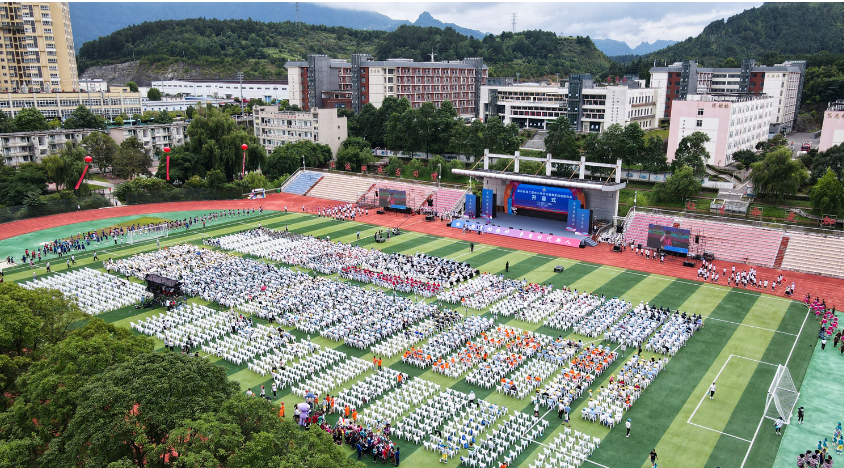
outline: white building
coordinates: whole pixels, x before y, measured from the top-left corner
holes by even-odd
[[[102,79],[98,79],[80,78],[79,80],[80,92],[86,92],[88,91],[93,92],[108,92],[108,82]]]
[[[329,146],[335,157],[341,145],[348,137],[346,117],[338,117],[336,109],[315,109],[308,111],[279,111],[277,106],[253,106],[255,133],[269,154],[278,146],[303,140],[308,140]]]
[[[187,108],[192,106],[195,110],[210,104],[215,107],[228,104],[235,104],[234,100],[230,99],[201,98],[195,99],[169,99],[158,101],[151,101],[145,98],[141,102],[143,112],[150,111],[159,111],[166,110],[170,112],[180,111],[185,112]]]
[[[246,80],[241,83],[236,80],[207,81],[195,80],[169,80],[165,81],[152,81],[152,87],[156,88],[164,95],[174,96],[178,95],[187,96],[223,98],[228,99],[241,98],[246,101],[253,99],[260,99],[269,104],[273,99],[279,101],[289,99],[289,88],[286,81],[266,81]]]
[[[839,145],[844,143],[844,100],[840,100],[828,104],[827,112],[824,112],[824,117],[821,135],[818,148],[818,152],[824,152],[833,146]]]
[[[79,144],[86,136],[101,130],[91,129],[57,129],[53,130],[26,132],[20,132],[0,134],[0,149],[5,166],[15,166],[29,162],[40,162],[43,157],[57,152],[64,147],[65,143],[69,141]]]
[[[168,124],[135,125],[119,127],[113,127],[109,129],[109,133],[112,138],[119,145],[125,140],[133,136],[137,138],[143,145],[145,152],[149,155],[153,155],[158,148],[162,149],[167,146],[183,146],[188,139],[186,131],[189,123],[181,121]]]
[[[617,123],[625,126],[632,122],[638,123],[645,130],[655,129],[663,115],[665,93],[658,89],[640,87],[641,81],[631,81],[626,83],[610,85],[596,84],[587,79],[578,81],[577,85],[582,92],[569,94],[569,87],[535,85],[483,86],[481,90],[481,110],[485,119],[497,114],[505,124],[514,122],[521,127],[546,128],[548,122],[562,116],[568,117],[578,132],[602,132],[609,126]]]
[[[772,121],[777,118],[777,100],[771,96],[733,95],[691,95],[683,100],[676,100],[673,104],[672,115],[668,141],[667,158],[668,162],[673,161],[678,145],[683,138],[695,132],[707,133],[711,140],[704,145],[711,156],[707,163],[721,167],[728,165],[733,162],[732,155],[739,150],[755,150],[755,145],[761,141],[767,141],[769,127]]]

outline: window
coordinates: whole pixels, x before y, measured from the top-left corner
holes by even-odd
[[[696,127],[702,127],[702,120],[697,120],[696,123]]]
[[[703,108],[699,108],[697,111],[697,115],[699,116],[703,116],[704,114],[704,110]],[[699,124],[698,126],[700,126]]]

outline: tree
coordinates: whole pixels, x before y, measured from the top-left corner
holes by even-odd
[[[663,139],[655,135],[651,135],[646,139],[641,157],[641,163],[644,170],[652,172],[658,172],[666,170],[668,166],[665,152],[663,149]]]
[[[812,158],[811,163],[812,170],[811,181],[816,183],[830,168],[835,174],[840,181],[844,175],[844,143],[830,147],[827,151],[819,152]]]
[[[48,130],[50,127],[44,115],[35,107],[27,107],[18,112],[18,113],[14,120],[14,126],[18,132],[40,131]]]
[[[791,158],[792,154],[790,149],[786,147],[781,147],[769,153],[762,161],[754,163],[749,177],[753,185],[755,194],[760,198],[777,201],[787,196],[792,196],[797,193],[802,184],[808,179],[808,173],[801,162]]]
[[[65,189],[73,187],[83,172],[85,164],[84,162],[85,150],[81,145],[76,145],[71,141],[67,141],[63,147],[56,153],[42,159],[48,180],[56,184],[57,189],[63,188]]]
[[[196,114],[196,109],[192,106],[188,106],[188,107],[185,112],[187,119],[193,119]]]
[[[622,132],[622,140],[620,156],[622,160],[622,164],[628,167],[642,163],[642,157],[645,147],[645,133],[639,124],[634,122],[625,126]]]
[[[810,190],[810,197],[813,209],[820,215],[829,214],[838,214],[844,207],[844,187],[835,174],[831,169],[827,169],[827,171]]]
[[[137,83],[133,81],[128,81],[125,86],[128,87],[131,92],[138,92],[139,90]]]
[[[121,145],[116,154],[113,161],[112,170],[113,175],[119,178],[127,179],[137,175],[144,175],[149,174],[149,168],[152,164],[151,157],[141,150],[128,146],[123,145],[124,141]]]
[[[5,112],[0,112],[0,133],[12,133],[17,131],[15,127],[14,120],[10,118]]]
[[[580,151],[577,144],[575,132],[571,127],[571,123],[567,117],[562,116],[549,122],[547,126],[547,134],[544,141],[547,152],[551,154],[552,158],[570,160],[578,160],[580,156]]]
[[[67,430],[51,442],[42,459],[53,466],[74,466],[78,464],[89,466],[104,466],[127,456],[138,467],[159,466],[161,456],[170,452],[170,432],[179,427],[182,422],[194,419],[198,415],[219,411],[223,403],[237,392],[237,383],[228,380],[224,369],[202,359],[174,354],[146,353],[117,365],[92,377],[80,393],[76,410],[69,422]]]
[[[683,166],[687,166],[691,167],[696,177],[703,177],[705,174],[705,165],[710,156],[705,147],[705,143],[711,141],[710,137],[706,134],[702,132],[697,131],[689,135],[682,138],[678,145],[672,164],[674,171]]]
[[[101,117],[92,113],[88,107],[81,105],[74,110],[70,116],[65,119],[63,126],[66,129],[105,129],[106,125],[105,120]]]
[[[484,149],[489,149],[491,152],[499,154],[513,154],[518,150],[520,143],[518,136],[519,131],[518,127],[514,122],[505,126],[498,116],[494,116],[489,119],[484,126],[482,140]]]
[[[734,152],[732,156],[732,160],[735,161],[740,162],[746,166],[749,166],[760,159],[756,152],[748,149],[745,149]]]
[[[206,117],[197,117],[192,121],[187,130],[189,140],[186,146],[186,151],[196,156],[195,165],[206,170],[217,169],[223,172],[227,177],[231,177],[235,174],[240,174],[242,167],[242,144],[248,144],[246,163],[246,170],[250,172],[267,166],[267,156],[263,146],[254,134],[237,125],[234,120],[216,110],[209,110]],[[186,174],[188,178],[194,174]]]
[[[108,168],[112,166],[116,154],[119,148],[113,139],[107,134],[100,132],[93,132],[82,140],[82,145],[86,152],[93,158],[93,162],[104,172]]]
[[[154,119],[154,123],[159,124],[166,124],[173,123],[174,119],[173,115],[169,113],[165,108],[164,110],[160,111],[158,115]]]
[[[151,101],[161,101],[162,99],[162,95],[160,91],[156,88],[153,87],[148,90],[147,94],[147,98]]]
[[[48,179],[45,165],[42,161],[42,164],[30,163],[25,163],[16,168],[12,166],[0,166],[0,205],[12,206],[24,204],[24,201],[34,193],[41,194],[46,192]]]
[[[307,166],[312,167],[319,167],[328,163],[331,159],[331,150],[328,146],[315,143],[309,140],[303,140],[294,143],[276,147],[273,152],[267,159],[264,172],[269,179],[276,179],[286,174],[293,174],[296,170],[302,166],[303,155]]]
[[[651,193],[654,201],[683,201],[693,197],[699,193],[702,184],[694,174],[694,170],[688,166],[682,166],[666,179],[664,183],[657,183]]]

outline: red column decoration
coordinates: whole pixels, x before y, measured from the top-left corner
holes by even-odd
[[[86,165],[80,178],[77,183],[75,187],[75,190],[79,189],[80,186],[86,174],[90,164],[91,163],[93,159],[90,155],[86,155],[84,158]]]
[[[164,147],[163,150],[165,152],[166,156],[166,180],[170,180],[169,174],[170,156],[169,154],[171,150],[169,147]]]
[[[246,154],[246,150],[248,149],[248,145],[246,144],[242,144],[241,147],[243,151],[243,155],[242,172],[242,178],[246,177],[245,176],[245,172]]]

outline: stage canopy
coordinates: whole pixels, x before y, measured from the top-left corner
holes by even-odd
[[[586,190],[594,190],[608,192],[615,192],[627,187],[625,182],[617,183],[613,181],[606,182],[581,179],[568,179],[550,176],[540,175],[531,175],[509,172],[480,169],[452,169],[454,174],[528,183],[532,184],[554,186],[569,188],[578,188]]]
[[[148,283],[153,283],[172,288],[179,286],[180,282],[176,280],[164,277],[154,274],[147,274],[144,279]]]

